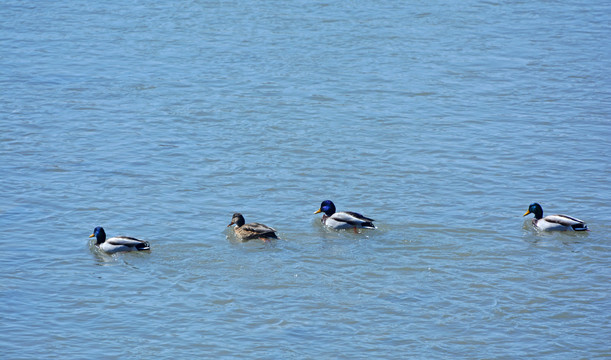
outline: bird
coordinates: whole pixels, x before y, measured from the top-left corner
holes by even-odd
[[[123,236],[112,237],[107,239],[106,234],[103,228],[98,226],[94,230],[93,234],[88,237],[96,237],[96,246],[106,253],[124,252],[131,251],[139,251],[150,250],[150,246],[149,242],[131,237]]]
[[[321,204],[319,209],[313,214],[324,213],[323,217],[321,219],[321,223],[326,226],[335,229],[347,229],[354,228],[354,232],[356,233],[358,228],[375,229],[374,220],[355,212],[346,211],[344,212],[336,212],[336,208],[334,204],[331,200],[324,200]]]
[[[245,219],[241,213],[234,213],[230,224],[226,226],[229,227],[235,224],[234,231],[236,236],[244,242],[254,239],[258,238],[264,241],[264,242],[270,239],[277,239],[276,230],[266,225],[259,223],[253,223],[245,224]]]
[[[588,228],[584,221],[578,219],[570,216],[558,214],[559,215],[549,215],[543,218],[543,211],[541,205],[537,203],[532,203],[524,214],[523,216],[534,214],[534,218],[532,219],[532,223],[535,228],[546,231],[588,231]]]

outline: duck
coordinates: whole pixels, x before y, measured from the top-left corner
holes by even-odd
[[[93,234],[90,235],[89,238],[96,237],[96,246],[106,253],[126,252],[133,251],[141,251],[150,250],[150,246],[149,242],[131,237],[123,236],[112,237],[107,239],[106,234],[103,228],[98,226],[94,230]]]
[[[534,218],[532,219],[532,223],[535,228],[545,231],[588,231],[588,228],[584,221],[567,215],[563,215],[559,214],[555,215],[549,215],[543,218],[543,211],[541,205],[537,203],[532,203],[524,214],[523,216],[534,214]]]
[[[313,214],[317,214],[323,211],[324,215],[321,219],[321,223],[326,226],[333,229],[348,229],[353,228],[355,233],[357,233],[357,228],[375,229],[376,227],[373,223],[373,219],[366,217],[359,213],[347,211],[340,212],[336,212],[336,208],[334,204],[331,200],[325,200],[321,203],[320,208]]]
[[[254,222],[254,223],[245,224],[245,219],[241,213],[233,213],[232,219],[230,223],[227,227],[234,225],[234,230],[235,234],[238,238],[244,242],[254,239],[258,238],[264,241],[264,242],[270,239],[277,239],[276,230],[273,228],[263,224]]]

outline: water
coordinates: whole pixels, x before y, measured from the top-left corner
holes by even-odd
[[[154,2],[84,1],[27,3],[8,0],[0,8],[0,86],[0,164],[2,196],[0,207],[0,350],[6,359],[159,358],[528,358],[598,358],[611,356],[610,246],[611,196],[609,192],[611,127],[610,36],[611,5],[597,2],[361,2]],[[314,212],[323,199],[332,199],[340,210],[358,211],[375,219],[379,229],[358,234],[323,230]],[[587,221],[590,233],[537,235],[521,215],[534,200],[541,203],[546,214],[567,213]],[[95,226],[104,226],[109,235],[131,235],[149,240],[153,251],[108,256],[98,253],[87,237]],[[237,210],[249,221],[258,221],[277,228],[282,241],[238,243],[226,227]]]

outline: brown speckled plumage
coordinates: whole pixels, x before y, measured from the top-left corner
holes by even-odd
[[[231,222],[228,226],[235,225],[234,229],[235,235],[243,241],[246,241],[259,238],[265,241],[267,239],[277,239],[276,230],[266,225],[259,223],[252,223],[246,224],[243,216],[239,213],[234,213]]]

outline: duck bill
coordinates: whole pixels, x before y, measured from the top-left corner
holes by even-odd
[[[525,212],[523,216],[529,215],[531,213],[529,209],[526,213]]]
[[[313,213],[315,214],[317,214],[323,211],[320,209],[319,209],[315,212]]]
[[[235,222],[232,222],[226,226],[229,227],[235,224],[233,223]]]
[[[90,238],[95,237],[95,234],[92,234],[88,237]]]

